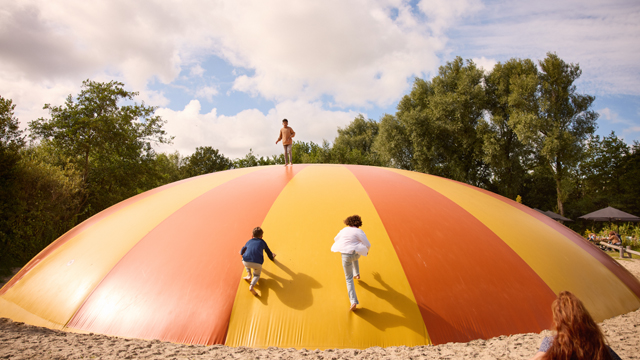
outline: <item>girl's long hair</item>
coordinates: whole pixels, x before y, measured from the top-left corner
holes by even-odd
[[[550,348],[546,352],[545,359],[582,359],[607,360],[612,359],[607,347],[604,336],[600,329],[582,303],[576,296],[567,291],[562,291],[553,303],[552,308],[553,318],[557,333]]]

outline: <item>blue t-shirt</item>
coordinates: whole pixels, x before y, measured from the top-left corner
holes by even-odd
[[[551,346],[555,337],[556,336],[550,336],[544,338],[538,351],[541,352],[546,352]],[[608,345],[607,347],[609,353],[614,360],[621,360],[621,359]]]
[[[240,252],[245,262],[250,262],[259,264],[263,264],[264,260],[263,253],[263,249],[266,253],[270,260],[274,261],[273,255],[266,242],[262,239],[256,238],[251,238],[245,245]]]

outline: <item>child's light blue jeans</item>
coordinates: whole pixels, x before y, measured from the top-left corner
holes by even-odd
[[[353,304],[359,304],[355,290],[353,276],[360,274],[359,268],[359,264],[358,259],[361,256],[354,251],[349,254],[342,253],[342,263],[345,275],[350,302],[353,306]]]

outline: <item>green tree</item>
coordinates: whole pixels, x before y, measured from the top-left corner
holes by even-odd
[[[16,195],[20,185],[19,172],[19,162],[21,158],[20,150],[25,146],[24,136],[19,128],[19,121],[14,114],[15,105],[11,99],[6,99],[0,96],[0,267],[8,267],[9,265],[2,266],[7,263],[10,252],[8,247],[13,236],[15,217],[19,207],[19,201]]]
[[[14,171],[17,164],[20,159],[19,151],[25,146],[25,137],[19,127],[19,121],[14,115],[15,103],[14,105],[11,99],[6,99],[0,96],[0,189],[7,189],[15,177]],[[6,203],[2,201],[0,204],[0,212],[1,214],[2,204]],[[6,200],[3,196],[2,200]]]
[[[535,97],[523,98],[513,90],[514,85],[524,82],[536,84],[537,80],[537,68],[533,61],[529,60],[512,59],[503,64],[499,62],[485,78],[485,89],[487,96],[487,109],[489,113],[489,121],[481,126],[480,131],[483,135],[484,145],[484,161],[489,165],[492,176],[490,189],[509,198],[514,199],[521,193],[527,171],[531,167],[530,160],[531,149],[519,140],[510,123],[512,112],[535,103]]]
[[[572,178],[576,171],[578,165],[584,157],[585,140],[595,131],[598,114],[590,109],[595,97],[576,93],[575,81],[582,75],[578,64],[567,64],[554,53],[548,53],[546,58],[538,63],[541,69],[535,88],[529,79],[523,79],[516,87],[515,95],[524,98],[536,97],[535,108],[521,107],[513,113],[510,120],[513,128],[521,141],[535,149],[535,152],[545,159],[554,176],[557,198],[557,210],[564,216],[564,202],[567,198],[571,189]]]
[[[622,170],[612,176],[619,176],[622,187],[622,191],[625,195],[622,201],[624,210],[635,215],[640,215],[640,142],[634,141],[629,153],[623,160]]]
[[[254,154],[251,148],[249,152],[244,158],[238,158],[232,161],[232,168],[241,168],[259,166],[273,165],[280,164],[284,164],[284,158],[282,153],[279,157],[278,155],[274,155],[271,157],[259,157]]]
[[[169,154],[163,153],[156,154],[154,160],[154,171],[148,172],[148,178],[144,181],[147,185],[144,187],[151,189],[180,180],[186,177],[183,170],[183,165],[185,161],[178,151]]]
[[[209,146],[205,146],[203,147],[197,147],[193,154],[185,158],[183,167],[185,177],[191,177],[210,173],[230,169],[233,164],[233,162],[217,150]]]
[[[292,151],[293,157],[293,161],[295,164],[304,163],[331,163],[331,155],[332,146],[324,139],[322,145],[311,142],[306,143],[299,141],[294,141]],[[283,163],[283,157],[281,154],[282,160],[278,163]]]
[[[55,165],[58,160],[47,146],[35,146],[21,149],[20,159],[16,169],[16,183],[12,190],[12,201],[11,212],[2,218],[9,226],[8,230],[4,233],[0,242],[0,268],[7,269],[11,267],[22,266],[45,247],[76,224],[77,207],[83,198],[83,191],[80,173],[72,164],[68,163],[64,166]]]
[[[338,128],[338,136],[335,138],[331,152],[331,162],[346,164],[380,165],[380,161],[373,147],[374,142],[378,134],[379,129],[376,121],[369,119],[367,121],[361,113],[348,125],[343,128]]]
[[[19,120],[14,116],[15,105],[11,99],[6,99],[0,96],[0,149],[6,150],[7,149],[16,152],[25,145],[25,137],[19,127]]]
[[[483,161],[483,138],[478,132],[478,126],[484,121],[483,117],[486,99],[483,84],[483,72],[471,61],[458,57],[454,60],[439,68],[439,74],[430,81],[416,79],[410,94],[403,97],[398,106],[397,119],[410,140],[413,154],[411,158],[412,168],[418,171],[441,176],[481,186],[486,182],[488,176],[486,167]]]
[[[555,181],[552,172],[547,163],[546,159],[535,158],[531,167],[524,178],[521,197],[522,203],[530,207],[557,212],[556,205],[556,198]]]
[[[579,184],[576,197],[580,199],[580,209],[584,214],[607,206],[621,207],[622,201],[625,196],[621,176],[624,170],[625,160],[631,154],[629,146],[621,140],[613,132],[608,136],[601,138],[597,135],[591,137],[586,144],[585,158],[578,166]]]
[[[33,137],[51,146],[63,158],[68,159],[80,169],[83,183],[86,190],[86,197],[81,205],[85,218],[115,203],[147,189],[140,186],[147,173],[153,169],[154,152],[151,143],[167,143],[171,141],[162,128],[165,122],[158,116],[154,115],[155,108],[144,104],[121,105],[122,101],[130,104],[138,93],[126,91],[122,83],[114,81],[103,83],[85,80],[76,99],[69,95],[64,106],[54,106],[47,104],[43,107],[49,110],[51,119],[40,118],[31,122],[29,126]]]
[[[413,146],[409,135],[405,126],[394,115],[385,114],[381,119],[379,123],[379,133],[374,143],[373,148],[378,154],[382,165],[385,166],[409,170],[413,170]]]
[[[316,144],[313,142],[294,141],[292,147],[293,163],[295,164],[312,163],[332,163],[332,148],[329,143],[325,140],[322,145]],[[257,166],[262,166],[284,164],[284,154],[273,155],[269,157],[265,157],[254,154],[252,148],[250,151],[245,157],[233,160],[232,165],[233,168],[239,168]]]
[[[54,152],[46,146],[41,145],[24,150],[20,166],[20,184],[16,192],[19,202],[19,206],[13,220],[14,233],[11,249],[13,261],[20,265],[25,263],[52,242],[71,228],[77,224],[77,210],[84,197],[84,192],[81,173],[73,164],[68,162],[61,166],[56,164],[59,160]]]

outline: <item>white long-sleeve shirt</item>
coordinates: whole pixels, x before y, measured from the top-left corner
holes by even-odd
[[[359,254],[365,256],[367,255],[371,245],[362,229],[347,226],[338,233],[334,239],[334,243],[331,249],[332,252],[351,253],[355,250]]]

